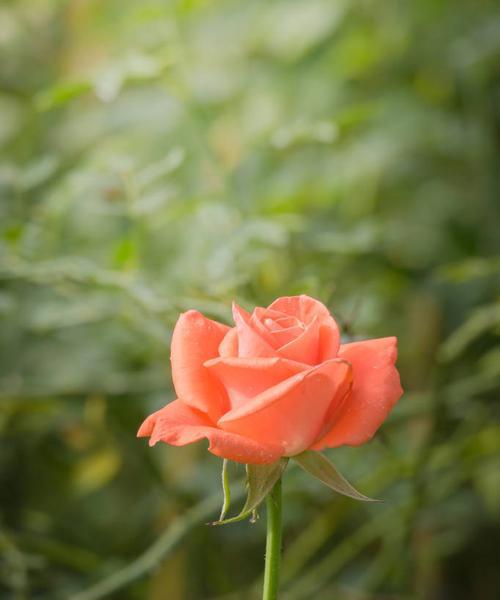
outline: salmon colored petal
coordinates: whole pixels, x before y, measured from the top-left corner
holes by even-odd
[[[360,445],[371,439],[403,392],[398,372],[395,366],[397,355],[397,341],[395,337],[388,337],[379,339],[363,341],[342,345],[340,349],[339,356],[351,363],[353,370],[353,383],[352,392],[345,403],[341,413],[329,432],[320,442],[313,446],[316,451],[326,447],[335,447],[343,445]]]
[[[220,381],[228,394],[232,409],[242,406],[267,389],[311,367],[305,364],[280,358],[218,358],[207,361],[205,365]]]
[[[215,428],[205,414],[190,407],[180,400],[176,400],[148,417],[138,431],[138,437],[150,437],[149,446],[155,445],[159,440],[175,446],[182,446],[207,438],[210,443],[208,450],[216,455],[236,462],[258,464],[270,463],[279,459],[283,453],[282,447],[275,443],[263,444],[236,434],[231,433]]]
[[[315,316],[298,337],[278,349],[278,354],[285,358],[306,363],[312,365],[318,363],[318,349],[320,324]]]
[[[238,357],[238,336],[237,329],[234,327],[227,332],[219,346],[218,351],[221,357]]]
[[[291,456],[308,448],[321,432],[323,423],[338,389],[348,375],[349,367],[345,361],[332,360],[298,374],[266,390],[245,404],[228,412],[218,421],[218,425],[226,431],[242,435],[262,444],[270,444],[279,441],[285,448],[284,455]]]
[[[240,357],[271,357],[276,356],[275,350],[260,334],[255,328],[250,315],[235,303],[233,303],[233,316],[238,334],[238,352]]]
[[[206,318],[200,313],[194,310],[190,310],[179,317],[173,333],[171,348],[172,375],[175,389],[179,398],[188,405],[209,414],[212,419],[217,420],[227,406],[227,399],[224,391],[217,380],[212,377],[203,364],[206,360],[218,356],[218,349],[222,340],[230,329],[226,326]]]
[[[347,372],[345,377],[337,388],[335,395],[325,415],[320,432],[315,443],[310,447],[315,450],[317,446],[321,444],[324,437],[329,434],[333,426],[340,416],[345,405],[349,398],[352,391],[353,382],[352,365],[348,362],[341,359],[336,360],[345,362],[347,368]]]
[[[305,332],[303,327],[294,326],[288,328],[276,329],[270,333],[274,342],[274,346],[279,348],[286,345],[291,343],[299,337]]]
[[[273,310],[269,308],[259,307],[255,307],[253,312],[256,316],[258,318],[262,320],[265,318],[277,319],[289,316],[280,311]]]
[[[269,308],[256,307],[251,316],[262,323],[269,331],[297,325],[301,323],[295,318],[289,316],[281,312],[268,309]],[[280,324],[284,322],[286,324]]]
[[[269,330],[259,316],[258,316],[260,311],[257,307],[252,313],[250,317],[250,325],[255,332],[268,344],[273,348],[275,348],[275,341]]]
[[[330,317],[330,313],[326,306],[317,300],[306,295],[292,296],[278,298],[267,308],[282,312],[287,315],[296,317],[301,321],[306,324],[310,323],[315,317],[319,320],[323,318]]]
[[[272,347],[276,349],[292,342],[304,332],[305,327],[303,323],[297,318],[275,310],[257,307],[252,314],[252,321],[255,328],[261,335]]]
[[[300,326],[301,322],[300,320],[295,317],[291,316],[282,316],[284,317],[276,318],[275,320],[276,324],[277,324],[283,328],[293,327],[296,326]]]
[[[327,317],[329,318],[322,319],[320,323],[319,334],[319,339],[318,362],[322,362],[337,357],[340,344],[340,335],[339,328],[336,322],[332,317]]]

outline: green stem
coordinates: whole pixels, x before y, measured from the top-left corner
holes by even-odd
[[[280,563],[281,559],[282,531],[282,496],[281,477],[275,484],[272,490],[266,499],[267,517],[267,532],[265,562],[265,568],[263,594],[263,600],[276,600],[278,596]]]

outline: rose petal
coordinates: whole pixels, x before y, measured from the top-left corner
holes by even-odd
[[[159,440],[178,447],[195,442],[206,437],[210,443],[208,450],[218,456],[242,463],[262,464],[271,463],[279,459],[283,452],[282,447],[277,443],[262,444],[239,435],[220,430],[213,426],[205,414],[190,407],[180,400],[175,400],[146,419],[138,431],[138,437],[150,437],[149,445],[153,447]]]
[[[318,348],[318,353],[313,364],[320,363],[333,358],[337,357],[340,341],[340,332],[337,324],[326,307],[320,302],[306,295],[297,296],[283,297],[278,299],[270,305],[269,309],[280,311],[297,318],[302,322],[306,324],[310,324],[316,319],[319,325],[319,331],[317,340]],[[297,360],[296,355],[286,355],[288,357]]]
[[[353,386],[351,394],[347,400],[337,420],[327,435],[311,448],[319,450],[325,447],[335,447],[343,445],[360,445],[371,439],[403,392],[398,372],[394,365],[397,357],[397,341],[395,337],[389,337],[346,344],[341,346],[339,356],[350,362],[353,369]]]
[[[250,324],[253,330],[268,344],[273,348],[275,348],[275,341],[268,328],[263,321],[259,316],[259,314],[263,309],[257,307],[252,313],[250,317]]]
[[[267,389],[302,371],[309,369],[309,365],[280,358],[218,358],[207,361],[205,365],[220,381],[228,394],[232,409],[243,405]]]
[[[245,436],[263,444],[280,443],[285,447],[285,455],[289,456],[299,453],[309,447],[320,433],[325,417],[337,391],[348,374],[349,368],[345,361],[332,360],[298,374],[266,390],[240,407],[232,410],[219,419],[218,425],[225,430]]]
[[[325,415],[320,433],[318,435],[317,440],[320,440],[329,433],[333,425],[338,419],[351,393],[353,384],[352,365],[348,362],[341,359],[337,359],[335,360],[345,362],[347,369],[347,374],[337,388],[335,395]]]
[[[340,344],[340,335],[339,328],[336,322],[332,317],[329,317],[321,320],[319,330],[319,339],[318,362],[322,362],[337,357]]]
[[[319,324],[318,319],[314,318],[306,327],[298,337],[278,349],[279,355],[292,360],[299,361],[312,365],[316,364],[318,360],[319,330]]]
[[[264,316],[263,320],[262,320],[264,324],[269,330],[271,332],[297,327],[304,328],[304,326],[297,318],[288,316],[284,316],[277,318],[272,318],[268,316]]]
[[[287,315],[296,317],[302,322],[306,324],[310,323],[315,317],[319,319],[331,317],[330,313],[326,306],[317,300],[306,295],[292,296],[278,298],[267,308],[282,312]]]
[[[272,346],[265,340],[262,337],[256,329],[250,315],[235,303],[233,303],[233,315],[238,335],[238,352],[240,357],[269,357],[276,356],[276,353]]]
[[[298,337],[302,335],[305,329],[305,325],[295,317],[287,315],[281,312],[267,308],[257,307],[252,314],[251,320],[254,328],[269,345],[276,349],[292,342]]]
[[[276,318],[275,320],[276,324],[277,324],[283,328],[295,327],[296,326],[301,326],[303,325],[301,321],[295,317],[289,316],[282,316],[284,317]]]
[[[212,419],[216,420],[227,406],[227,400],[224,390],[218,381],[212,377],[203,364],[206,360],[218,356],[218,348],[223,338],[230,329],[226,326],[206,318],[200,313],[194,310],[190,310],[179,317],[172,336],[171,351],[172,377],[178,397],[187,404],[210,415]]]
[[[255,307],[252,314],[259,320],[263,321],[267,318],[274,320],[288,316],[278,311],[271,310],[267,308],[259,307]]]
[[[288,345],[302,335],[305,331],[303,327],[292,327],[281,329],[277,329],[270,332],[274,342],[274,346],[278,348]]]
[[[289,316],[284,313],[267,308],[256,307],[252,314],[253,317],[261,322],[267,329],[272,330],[299,325],[301,324],[299,320],[294,317]]]
[[[227,333],[220,344],[218,350],[221,357],[238,357],[238,336],[237,329],[233,326]]]

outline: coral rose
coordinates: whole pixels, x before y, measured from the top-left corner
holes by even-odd
[[[283,456],[293,456],[307,449],[314,450],[345,445],[361,445],[372,437],[402,394],[399,376],[396,368],[397,340],[391,337],[341,344],[338,326],[324,305],[310,296],[280,297],[267,308],[257,308],[250,314],[234,303],[233,310],[235,326],[231,328],[207,318],[193,309],[181,315],[174,329],[171,348],[172,377],[178,398],[147,418],[138,432],[138,437],[150,436],[150,446],[160,441],[179,446],[207,438],[210,443],[209,450],[215,455],[243,463],[271,463]]]

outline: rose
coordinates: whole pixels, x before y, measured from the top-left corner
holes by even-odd
[[[267,308],[256,308],[251,315],[234,303],[233,308],[235,327],[231,328],[206,318],[199,312],[191,310],[181,315],[174,329],[171,347],[172,376],[178,399],[148,417],[139,430],[138,436],[150,436],[150,446],[160,441],[179,446],[207,438],[213,454],[239,462],[259,464],[273,462],[284,456],[293,456],[307,449],[314,450],[345,445],[361,445],[372,437],[402,394],[398,371],[395,367],[397,341],[395,337],[368,340],[340,345],[338,326],[326,307],[315,299],[302,295],[279,298]]]

